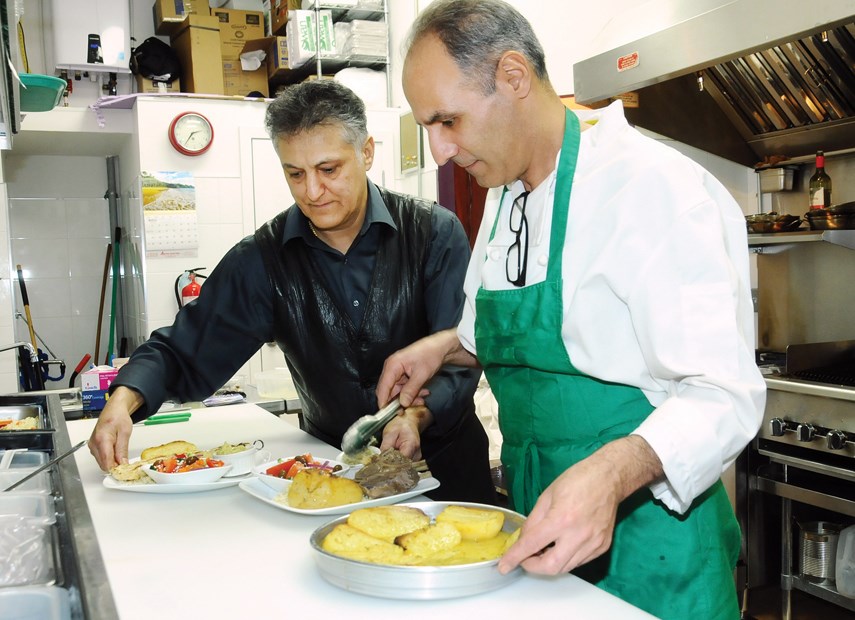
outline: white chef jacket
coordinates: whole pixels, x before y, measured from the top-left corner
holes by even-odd
[[[601,380],[639,387],[656,410],[636,429],[662,461],[666,479],[650,486],[654,495],[674,511],[683,513],[697,496],[714,484],[758,431],[765,405],[765,384],[755,362],[753,308],[750,289],[747,235],[743,213],[724,187],[702,167],[673,149],[629,127],[619,101],[603,109],[577,112],[582,123],[596,119],[596,124],[582,134],[569,208],[565,247],[562,255],[564,315],[562,337],[572,364],[581,372]],[[506,251],[516,238],[507,221],[511,201],[525,188],[516,180],[501,201],[502,187],[490,191],[465,281],[466,306],[457,332],[464,347],[477,356],[474,332],[478,288],[496,290],[513,288],[506,278]],[[530,235],[526,286],[544,281],[547,271],[555,171],[529,194],[525,211]],[[488,239],[500,211],[494,239]]]

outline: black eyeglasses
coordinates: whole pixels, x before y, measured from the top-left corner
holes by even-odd
[[[510,212],[509,225],[510,229],[516,236],[514,243],[509,246],[506,261],[506,276],[508,281],[515,286],[521,287],[525,285],[527,268],[528,238],[527,221],[525,215],[528,191],[522,193],[514,200]]]

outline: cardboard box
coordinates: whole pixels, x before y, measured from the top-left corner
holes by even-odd
[[[318,54],[322,57],[335,56],[337,52],[332,14],[331,10],[323,10],[317,11],[317,17],[321,23],[317,29],[315,23],[316,12],[311,10],[291,11],[286,27],[289,57],[289,67],[293,69],[301,66]]]
[[[238,59],[246,41],[264,37],[264,26],[263,13],[259,11],[248,11],[232,9],[213,9],[210,13],[218,19],[222,61]]]
[[[269,92],[266,65],[263,64],[259,69],[252,71],[243,71],[239,59],[237,60],[223,60],[222,64],[224,87],[224,94],[229,95],[246,96],[250,93],[255,92],[259,92],[262,96],[267,97]]]
[[[110,366],[96,366],[86,371],[81,374],[81,384],[82,406],[83,410],[102,410],[109,396],[108,391],[113,381],[118,373],[118,369]]]
[[[271,0],[270,21],[272,35],[285,35],[285,32],[288,19],[288,14],[289,10],[299,10],[303,7],[301,0]]]
[[[224,86],[220,46],[219,19],[215,16],[189,15],[185,19],[180,30],[171,39],[172,46],[178,55],[182,68],[181,83],[183,88],[182,92],[224,95]]]
[[[192,14],[201,15],[210,15],[209,0],[156,0],[153,7],[155,34],[162,35],[172,35],[180,28],[185,16]]]
[[[136,93],[174,93],[181,92],[180,85],[180,80],[176,79],[171,82],[163,82],[151,80],[139,75],[135,75],[136,83]]]
[[[268,79],[274,79],[286,76],[290,70],[288,66],[288,53],[287,38],[282,36],[272,36],[246,42],[241,53],[263,50],[266,55],[265,61]]]

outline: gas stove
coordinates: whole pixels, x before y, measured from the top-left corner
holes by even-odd
[[[758,355],[758,362],[765,375],[768,390],[764,422],[757,437],[760,449],[799,459],[822,461],[827,466],[841,469],[846,476],[855,478],[855,341],[837,341],[833,342],[790,345],[784,355]]]

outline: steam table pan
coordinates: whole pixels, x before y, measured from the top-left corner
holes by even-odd
[[[311,536],[310,541],[319,571],[326,581],[347,591],[384,598],[414,600],[433,600],[457,598],[483,593],[503,587],[515,581],[522,573],[522,569],[518,567],[506,575],[500,574],[497,567],[498,559],[494,560],[454,566],[393,566],[361,562],[340,557],[323,550],[322,541],[330,531],[338,525],[347,521],[346,515],[317,528]],[[398,505],[415,507],[434,518],[448,506],[454,505],[496,510],[505,513],[504,531],[513,532],[521,526],[526,517],[513,511],[489,505],[460,502],[417,502]]]

